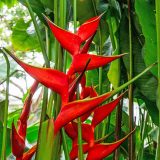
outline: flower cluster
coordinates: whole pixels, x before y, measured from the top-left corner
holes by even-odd
[[[67,50],[70,54],[72,58],[72,61],[68,71],[66,74],[57,70],[49,68],[40,68],[33,66],[27,64],[18,59],[14,54],[10,53],[10,55],[29,75],[33,77],[36,81],[31,88],[30,93],[26,100],[22,113],[18,122],[18,132],[13,124],[12,128],[12,153],[16,156],[17,160],[29,160],[32,156],[36,150],[36,145],[24,154],[26,131],[27,125],[27,121],[29,114],[30,106],[32,97],[37,87],[38,83],[42,84],[53,91],[57,93],[61,96],[61,109],[58,115],[54,121],[54,135],[56,136],[62,127],[64,127],[66,132],[73,142],[72,149],[70,153],[70,159],[75,159],[78,155],[78,131],[77,122],[74,120],[80,116],[82,123],[82,138],[84,142],[83,145],[83,152],[87,154],[87,159],[92,160],[96,159],[96,160],[104,158],[113,152],[123,142],[124,142],[131,133],[122,139],[113,143],[109,144],[101,143],[101,140],[95,140],[94,133],[95,127],[111,113],[120,101],[124,94],[122,94],[114,100],[106,104],[101,105],[105,101],[112,95],[113,91],[106,93],[102,95],[98,95],[93,86],[86,86],[86,82],[85,71],[95,69],[103,66],[123,56],[124,54],[119,55],[115,56],[100,56],[88,53],[89,48],[92,41],[99,25],[100,20],[102,15],[91,18],[87,21],[81,25],[76,33],[72,33],[68,31],[64,30],[57,26],[53,23],[46,17],[45,17],[48,24],[52,32],[63,48]],[[77,88],[80,84],[82,91],[78,94],[80,94],[80,100],[76,100]],[[85,121],[89,116],[92,116],[91,124],[86,124]],[[81,47],[82,43],[84,45]]]

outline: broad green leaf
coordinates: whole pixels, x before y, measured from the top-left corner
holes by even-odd
[[[157,127],[153,129],[147,134],[151,137],[151,139],[156,142],[157,142],[158,132],[158,127]]]
[[[141,77],[134,83],[141,93],[149,99],[149,100],[154,101],[156,100],[156,96],[157,82],[156,78],[149,72],[146,73],[146,74]],[[134,57],[133,62],[134,62],[133,67],[134,76],[142,72],[146,67],[143,57],[143,52],[141,44],[140,44],[138,36],[134,36],[137,35],[134,33],[132,34],[133,40],[132,39],[133,45],[133,53]],[[120,36],[120,42],[121,52],[126,53],[124,52],[129,53],[128,30],[128,23],[127,18],[123,17],[122,21],[121,19]],[[123,57],[123,60],[128,72],[129,72],[129,55],[127,55]]]
[[[134,84],[138,89],[141,95],[142,94],[141,98],[145,101],[151,102],[152,104],[152,105],[146,105],[148,111],[154,123],[157,124],[157,120],[155,117],[158,117],[157,107],[153,103],[155,104],[156,96],[157,85],[157,81],[155,77],[150,73],[152,72],[148,72],[142,76],[137,80],[134,83]],[[133,60],[134,64],[133,65],[133,70],[134,76],[135,76],[143,71],[146,67],[142,54],[142,47],[139,41],[139,38],[134,35],[136,35],[134,31],[132,35],[133,39],[133,43],[132,43],[134,59]],[[127,18],[123,16],[121,21],[120,32],[120,46],[121,52],[125,52],[128,53],[129,51],[128,32],[128,22]],[[129,72],[129,55],[127,55],[123,57],[123,60],[128,72]],[[155,115],[156,113],[156,116]]]
[[[156,32],[156,28],[155,9],[155,5],[153,1],[147,0],[136,0],[135,3],[135,9],[137,16],[138,14],[139,21],[141,25],[143,34],[145,38],[144,51],[144,59],[145,63],[147,66],[157,61],[157,43],[156,36],[157,38]],[[155,67],[151,69],[151,71],[156,77],[157,75],[157,67]]]
[[[39,126],[37,125],[33,125],[27,128],[27,139],[29,143],[32,143],[36,142],[36,141],[38,137]]]
[[[1,0],[0,3],[0,7],[4,6],[2,5],[7,5],[8,8],[10,8],[14,6],[17,2],[17,0]]]
[[[54,155],[53,154],[54,134],[54,123],[53,119],[49,119],[42,123],[42,126],[40,134],[40,142],[38,146],[37,157],[37,159],[44,160],[52,160]]]
[[[42,4],[52,10],[54,10],[54,5],[53,0],[40,0]]]
[[[95,70],[87,71],[86,74],[86,85],[89,86],[93,86],[91,85],[96,86],[98,85],[98,72],[95,68]]]
[[[31,28],[31,21],[25,22],[24,19],[19,19],[16,24],[13,28],[13,32],[11,38],[14,49],[17,50],[25,51],[32,50],[39,50],[40,47],[39,44],[33,25]]]
[[[114,89],[118,87],[119,86],[120,78],[120,73],[119,75],[120,71],[120,60],[118,59],[116,60],[111,63],[109,71],[107,75],[109,80],[113,86]],[[116,50],[113,55],[117,55],[117,54]]]

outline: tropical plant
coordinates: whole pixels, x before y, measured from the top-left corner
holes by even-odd
[[[159,40],[159,10],[160,6],[159,2],[140,0],[134,1],[130,0],[122,2],[117,0],[111,0],[107,1],[99,0],[86,0],[88,1],[74,0],[47,1],[39,0],[21,0],[12,2],[4,1],[0,2],[1,8],[7,5],[11,7],[20,3],[29,10],[20,12],[20,17],[11,21],[13,26],[7,29],[12,29],[11,37],[12,45],[2,46],[0,50],[4,57],[7,65],[6,76],[0,84],[6,84],[5,101],[1,101],[2,118],[0,117],[0,126],[3,134],[0,133],[1,159],[5,160],[10,153],[15,156],[17,160],[27,160],[32,159],[43,160],[59,159],[63,156],[67,159],[86,159],[90,160],[111,159],[149,159],[159,159],[160,155],[159,147],[160,143],[157,139],[158,135],[159,117],[159,100],[156,96],[156,92],[159,80],[159,60],[157,65],[157,60],[159,56],[159,48],[158,44]],[[22,110],[17,109],[12,113],[8,113],[9,86],[11,82],[14,84],[10,77],[16,74],[20,70],[14,70],[10,61],[10,57],[30,75],[35,81],[31,87],[24,96]],[[38,54],[42,53],[44,62],[41,67],[24,61],[28,59],[21,53],[32,52]],[[38,110],[33,114],[31,110],[32,106],[33,97],[36,91],[43,86],[43,96],[38,97],[39,104]],[[29,122],[30,116],[38,115],[35,122]],[[5,37],[3,41],[11,41]],[[154,11],[156,5],[156,18]],[[133,112],[139,112],[138,116]],[[31,144],[28,148],[28,142]],[[23,57],[22,61],[19,57]],[[18,76],[22,77],[22,73]],[[134,106],[138,105],[138,109]]]

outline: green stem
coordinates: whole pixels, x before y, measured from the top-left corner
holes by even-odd
[[[14,71],[8,76],[11,77],[15,74],[20,71],[21,72],[23,71],[17,70]],[[0,82],[0,86],[1,85],[8,80],[6,79],[8,78],[4,79],[4,80]]]
[[[160,2],[159,0],[155,0],[156,4],[156,21],[157,37],[157,50],[158,66],[158,87],[157,100],[157,104],[159,111],[159,128],[158,143],[156,155],[156,160],[159,160],[160,158]]]
[[[83,156],[83,149],[82,134],[82,129],[81,122],[81,118],[80,117],[76,120],[78,120],[78,158],[79,160],[83,160],[84,159]],[[77,26],[77,0],[74,0],[73,3],[73,16],[74,28],[74,32],[76,32]],[[79,99],[79,86],[77,89],[77,99]]]
[[[7,127],[8,111],[8,103],[9,99],[8,101],[9,94],[8,96],[9,92],[9,82],[10,68],[10,64],[8,58],[5,53],[5,52],[0,49],[0,50],[3,54],[6,61],[7,67],[7,73],[6,88],[6,98],[5,102],[4,115],[3,128],[3,132],[2,145],[1,156],[1,160],[6,160],[6,152],[7,136]]]
[[[101,28],[101,24],[100,24],[98,29],[99,43],[99,47],[97,47],[98,49],[98,54],[101,55],[102,55],[102,43]],[[99,69],[99,93],[101,96],[102,92],[102,77],[103,71],[101,66]],[[95,0],[92,0],[92,3],[95,15],[97,16],[98,14],[96,7],[96,5]],[[96,128],[95,132],[96,138],[97,140],[99,137],[99,125],[103,125],[101,124],[99,124]]]
[[[148,111],[145,115],[144,113],[145,117],[145,120],[142,122],[145,122],[143,126],[142,132],[141,145],[139,154],[138,159],[138,160],[142,160],[143,158],[144,148],[144,144],[146,129],[148,121]]]
[[[132,44],[132,33],[131,18],[131,2],[132,1],[128,0],[128,12],[129,28],[129,49],[130,57],[129,55],[130,60],[129,58],[130,65],[129,76],[129,80],[131,80],[133,76],[133,59]],[[128,92],[129,98],[129,125],[130,131],[132,131],[134,127],[134,115],[133,100],[133,86],[131,83],[129,86],[129,94]],[[134,146],[135,148],[134,139],[134,135],[132,134],[129,138],[129,160],[131,160],[135,159],[135,151]]]
[[[44,60],[45,60],[45,63],[46,67],[50,68],[48,67],[50,67],[50,63],[48,59],[46,49],[43,41],[41,35],[40,30],[37,23],[36,19],[33,12],[29,2],[30,1],[26,0],[26,4],[31,17],[36,31],[38,38],[41,48]]]
[[[134,77],[130,80],[124,84],[120,86],[114,90],[112,92],[111,97],[116,94],[123,90],[124,89],[139,78],[147,72],[153,67],[158,64],[156,63],[158,62],[154,63],[149,66],[139,74],[138,75]]]
[[[62,135],[63,147],[65,156],[65,160],[70,160],[69,153],[68,155],[69,152],[66,138],[66,134],[64,128],[62,128]]]

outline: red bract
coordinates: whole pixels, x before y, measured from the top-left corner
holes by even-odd
[[[34,154],[36,150],[37,146],[38,145],[34,145],[33,147],[23,154],[23,156],[22,160],[30,160]]]
[[[120,139],[120,140],[113,143],[95,143],[93,147],[92,145],[91,148],[88,143],[84,144],[83,145],[83,154],[88,153],[87,158],[87,160],[101,160],[106,157],[108,156],[122,144],[135,130],[135,129],[126,136],[122,139]],[[73,160],[77,158],[78,154],[78,145],[74,145],[70,153],[70,159]]]
[[[81,49],[79,53],[80,54],[86,54],[89,50],[90,46],[95,35],[95,33],[93,36],[89,38]]]
[[[69,86],[69,101],[74,100],[75,96],[76,98],[75,93],[79,84],[80,83],[81,84],[85,84],[85,74],[84,74],[89,63],[90,63],[90,59],[89,59],[86,64],[83,70],[77,78],[76,77],[75,75],[75,79]]]
[[[27,122],[29,115],[31,105],[32,101],[32,98],[38,86],[38,82],[36,81],[35,81],[31,88],[28,96],[25,101],[22,111],[22,112],[18,121],[18,132],[16,129],[14,125],[14,123],[12,123],[12,133],[11,137],[12,145],[12,151],[13,155],[15,155],[18,160],[22,159],[23,154],[25,146],[26,131],[27,127]]]
[[[97,125],[107,117],[115,108],[120,101],[123,96],[126,92],[122,94],[117,98],[111,102],[99,107],[94,110],[94,113],[92,121],[92,128],[95,128],[96,126]]]
[[[32,66],[25,63],[20,60],[14,55],[12,53],[8,52],[8,53],[23,69],[31,76],[39,82],[46,86],[47,87],[60,94],[64,103],[66,103],[68,100],[68,87],[69,89],[68,82],[68,76],[62,72],[60,72],[60,71],[48,68],[41,68]]]
[[[98,68],[103,66],[123,56],[124,54],[119,55],[115,56],[99,56],[91,54],[76,54],[78,55],[74,55],[73,58],[71,65],[67,74],[70,75],[71,75],[77,72],[82,72],[82,71],[84,68],[86,64],[86,62],[89,58],[90,60],[90,62],[86,70],[90,70]]]
[[[73,160],[77,158],[78,154],[78,145],[77,145],[73,147],[70,153],[70,160]],[[87,153],[89,149],[90,148],[88,144],[83,144],[82,148],[83,146],[83,153]]]
[[[91,130],[91,125],[83,123],[81,124],[82,130],[82,139],[88,143],[91,148],[94,144],[94,133],[92,129]],[[72,122],[73,126],[77,132],[77,137],[78,135],[78,124],[74,122],[73,123]]]
[[[69,51],[71,55],[73,55],[78,54],[78,53],[80,49],[80,45],[95,33],[98,27],[100,19],[101,19],[102,15],[101,15],[90,19],[81,25],[78,30],[77,33],[74,34],[68,31],[62,29],[53,23],[46,17],[45,17],[47,22],[49,26],[52,31],[52,32],[58,41],[59,41],[63,48],[64,48],[68,51]]]
[[[135,129],[126,136],[122,139],[113,143],[103,144],[95,144],[94,147],[90,148],[88,152],[87,160],[101,160],[109,155],[123,143],[135,130]]]
[[[23,154],[25,147],[25,139],[21,136],[19,134],[16,129],[14,125],[14,123],[12,123],[12,132],[11,137],[12,147],[12,151],[13,155],[19,158],[20,158],[24,155]]]
[[[111,94],[111,92],[109,92],[107,93],[102,95],[94,98],[82,100],[74,101],[67,104],[63,106],[58,116],[57,117],[56,121],[55,119],[54,129],[55,135],[61,128],[62,127],[71,121],[84,114],[89,111],[94,109],[95,108],[108,98]]]

